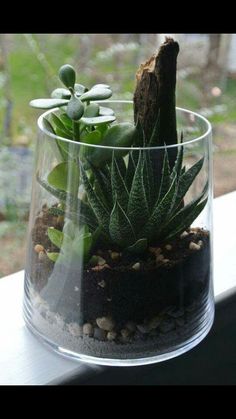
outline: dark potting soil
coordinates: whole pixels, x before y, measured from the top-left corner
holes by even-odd
[[[100,265],[83,267],[81,260],[76,264],[67,266],[49,261],[46,254],[40,256],[33,250],[36,244],[42,245],[46,250],[57,251],[48,238],[46,232],[49,225],[61,229],[60,219],[49,215],[46,206],[37,218],[32,233],[32,240],[33,244],[30,277],[35,289],[40,292],[41,297],[48,303],[51,311],[58,313],[68,322],[87,323],[96,324],[96,319],[102,317],[111,317],[119,330],[130,320],[138,324],[143,324],[159,314],[169,306],[175,306],[181,309],[190,305],[208,290],[210,274],[210,245],[208,232],[200,229],[192,229],[182,238],[178,238],[170,243],[171,247],[164,244],[158,248],[150,248],[143,258],[122,254],[112,253],[112,249],[106,250],[98,249],[94,253],[100,256]],[[191,242],[197,244],[200,240],[201,245],[198,249],[189,247]],[[160,254],[164,256],[158,260]]]

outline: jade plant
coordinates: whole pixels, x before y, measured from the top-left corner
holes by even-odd
[[[206,196],[207,184],[197,198],[185,205],[184,199],[186,194],[201,170],[204,162],[203,158],[187,169],[183,164],[184,148],[182,144],[183,134],[179,140],[178,151],[175,156],[167,146],[169,141],[160,140],[160,136],[163,131],[163,113],[161,107],[156,112],[154,124],[148,124],[148,130],[137,115],[137,105],[135,109],[135,123],[117,123],[113,110],[109,107],[100,105],[97,101],[111,98],[112,92],[107,84],[97,84],[90,89],[76,83],[76,74],[73,66],[65,65],[59,69],[59,78],[66,88],[58,88],[52,92],[51,98],[34,100],[30,103],[33,107],[54,110],[43,120],[45,130],[74,142],[68,142],[55,140],[60,154],[60,162],[43,178],[37,175],[38,183],[58,200],[58,205],[48,209],[52,214],[63,219],[63,229],[48,228],[48,237],[58,250],[57,252],[47,252],[48,257],[54,262],[58,259],[65,262],[81,256],[85,263],[91,263],[97,244],[108,249],[113,248],[134,254],[144,254],[149,246],[154,246],[173,240],[189,227],[203,209],[207,200]],[[162,149],[153,151],[156,145],[163,145]],[[86,144],[99,146],[87,148]],[[101,149],[99,145],[109,146]],[[177,135],[173,142],[178,142]],[[73,148],[75,142],[79,143]]]

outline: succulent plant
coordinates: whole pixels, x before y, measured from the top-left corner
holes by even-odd
[[[73,67],[66,65],[59,70],[59,78],[67,88],[59,88],[53,91],[50,99],[39,99],[31,101],[31,106],[48,109],[60,106],[60,112],[52,112],[49,120],[44,118],[45,129],[59,136],[80,142],[79,153],[71,154],[71,144],[61,141],[57,142],[62,161],[43,179],[38,176],[38,183],[61,202],[60,207],[50,207],[50,213],[66,217],[63,231],[49,228],[48,235],[52,243],[58,247],[62,260],[82,254],[86,263],[98,241],[132,253],[141,254],[150,246],[174,239],[190,226],[203,209],[207,200],[206,196],[207,184],[199,196],[185,206],[184,197],[202,168],[203,158],[187,169],[183,165],[184,148],[181,142],[178,146],[178,152],[173,161],[173,155],[168,147],[153,151],[152,147],[157,140],[160,127],[158,115],[150,138],[146,138],[139,120],[135,125],[127,122],[115,123],[114,111],[107,107],[101,106],[96,101],[109,98],[112,94],[110,87],[104,84],[97,84],[89,90],[83,86],[75,83],[76,77]],[[114,148],[86,147],[83,143],[112,146]],[[48,257],[55,262],[58,258],[59,253],[48,253]],[[79,184],[83,185],[83,194],[79,193]],[[69,172],[73,181],[72,184],[68,182]]]

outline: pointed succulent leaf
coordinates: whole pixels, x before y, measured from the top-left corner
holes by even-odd
[[[134,244],[126,248],[126,249],[129,253],[136,254],[142,254],[146,251],[148,244],[148,242],[146,238],[142,238],[142,239],[137,240]]]
[[[119,197],[119,202],[122,208],[126,211],[129,198],[129,194],[127,189],[122,175],[120,171],[119,166],[115,157],[115,153],[113,153],[112,163],[111,172],[111,178],[112,192],[113,202],[115,202],[116,196]]]
[[[80,99],[78,98],[74,95],[73,94],[68,104],[66,112],[69,117],[70,118],[75,121],[77,121],[81,118],[84,113],[84,106]]]
[[[80,99],[83,101],[104,100],[109,98],[112,96],[112,92],[109,88],[103,87],[95,87],[84,93],[80,96]]]
[[[109,231],[111,239],[120,246],[122,247],[126,247],[133,243],[136,239],[135,233],[131,223],[128,217],[116,199],[115,202],[113,209],[111,213],[109,227]]]
[[[58,99],[70,99],[71,95],[70,91],[68,89],[62,88],[57,88],[51,93],[51,97],[56,99],[60,98]]]
[[[177,156],[174,167],[173,168],[171,175],[171,181],[172,181],[176,173],[178,179],[181,176],[181,172],[183,160],[183,150],[184,152],[183,146],[179,146]]]
[[[149,214],[148,206],[145,189],[144,182],[144,178],[143,174],[144,170],[143,158],[143,154],[140,150],[139,155],[139,160],[137,165],[132,183],[131,189],[129,195],[129,199],[128,203],[127,214],[131,222],[135,229],[135,232],[138,233],[140,229],[145,223],[148,218]]]
[[[69,100],[65,99],[57,99],[39,98],[41,99],[36,99],[29,102],[31,103],[29,103],[31,107],[43,109],[51,109],[56,107],[60,107],[68,104]]]
[[[203,166],[204,158],[202,158],[189,169],[179,178],[178,189],[175,201],[173,208],[176,209],[178,208],[187,192],[198,174]]]
[[[125,183],[127,187],[128,191],[130,191],[134,175],[136,167],[136,164],[133,157],[134,151],[130,151],[129,153],[128,160],[128,164],[125,177]],[[137,151],[134,152],[137,153]]]
[[[101,224],[105,231],[109,230],[108,229],[109,221],[109,212],[97,195],[92,186],[81,163],[81,177],[85,190],[87,194],[88,201],[94,213],[95,214],[99,224]]]
[[[76,74],[74,69],[71,65],[67,64],[64,65],[59,68],[59,77],[62,83],[68,88],[74,88],[74,86],[76,78]]]
[[[154,237],[158,237],[160,229],[161,229],[162,225],[164,222],[170,207],[171,203],[173,199],[173,195],[175,190],[176,182],[176,177],[172,182],[169,189],[163,198],[162,198],[160,202],[159,199],[158,199],[151,215],[146,223],[140,233],[140,237],[146,237],[150,238]]]
[[[150,151],[146,149],[143,156],[144,160],[144,168],[143,175],[144,187],[146,192],[146,196],[149,210],[149,213],[153,207],[154,203],[156,200],[154,185],[153,173],[152,168],[150,157]]]
[[[168,155],[167,149],[165,149],[164,155],[164,159],[162,169],[161,181],[159,193],[159,202],[167,192],[169,190],[171,181],[170,174],[170,169]]]
[[[199,198],[182,208],[173,218],[169,223],[166,228],[167,229],[160,234],[166,241],[174,239],[175,237],[179,235],[184,231],[191,226],[192,222],[195,220],[205,207],[207,200],[207,198],[199,203],[200,199]]]
[[[89,104],[86,108],[84,113],[84,117],[92,118],[93,117],[97,117],[99,114],[99,105],[95,103],[93,103]]]

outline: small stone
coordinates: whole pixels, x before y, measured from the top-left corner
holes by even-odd
[[[165,259],[164,255],[160,254],[156,257],[156,262],[160,262],[164,260]]]
[[[116,252],[111,252],[110,255],[112,260],[116,261],[120,259],[120,253]]]
[[[55,315],[55,322],[57,325],[58,326],[62,329],[64,328],[65,324],[64,320],[63,320],[62,316],[60,316],[57,312]]]
[[[81,326],[80,327],[78,323],[72,322],[74,323],[69,323],[67,327],[68,327],[68,329],[72,336],[79,337],[79,336],[81,337],[83,333],[83,330]]]
[[[166,258],[165,258],[161,261],[166,264],[170,262],[170,260]]]
[[[106,260],[100,256],[98,256],[98,259],[97,264],[100,266],[102,266],[106,264]]]
[[[106,331],[97,327],[95,327],[94,330],[94,338],[98,340],[102,341],[106,340],[106,335],[107,335]]]
[[[100,328],[107,331],[112,331],[115,326],[115,324],[112,318],[110,317],[101,317],[96,319],[96,322],[99,328]]]
[[[149,247],[149,251],[155,255],[156,256],[158,256],[162,251],[163,250],[159,247],[155,248],[157,247]]]
[[[38,253],[38,257],[39,261],[42,261],[47,259],[47,255],[43,252],[45,251],[41,251]]]
[[[182,239],[188,236],[188,232],[186,231],[184,231],[180,236],[181,240]]]
[[[136,263],[132,266],[132,268],[133,270],[138,271],[140,270],[140,266],[141,266],[139,262],[138,262]]]
[[[149,330],[152,330],[157,328],[161,323],[163,319],[161,316],[156,316],[154,317],[150,320],[148,324]]]
[[[127,329],[122,329],[120,332],[122,337],[127,338],[130,336],[131,332]]]
[[[137,325],[137,329],[138,329],[140,333],[145,334],[149,332],[150,330],[149,325],[147,324],[143,325],[145,324],[139,324],[141,325]]]
[[[203,242],[204,241],[200,240],[199,239],[198,244],[201,248],[203,246]]]
[[[92,268],[90,269],[93,271],[98,272],[103,270],[107,268],[110,269],[110,266],[109,265],[105,263],[104,265],[99,265],[95,266]]]
[[[86,335],[91,336],[89,337],[93,336],[94,330],[93,326],[91,326],[93,325],[89,323],[85,323],[83,326],[83,334]]]
[[[75,286],[74,289],[75,292],[78,292],[79,291],[79,287]]]
[[[200,250],[201,246],[200,245],[195,243],[191,241],[189,244],[189,249],[192,250]]]
[[[108,341],[112,341],[116,339],[117,335],[118,334],[114,331],[109,331],[107,334],[107,339]]]
[[[37,253],[44,252],[44,250],[45,250],[43,246],[39,244],[36,244],[34,248],[35,252]]]
[[[172,245],[168,244],[165,246],[165,249],[169,251],[172,250]]]
[[[175,328],[175,322],[171,320],[166,320],[162,322],[159,327],[161,332],[163,333],[167,333],[171,331]]]
[[[131,333],[135,332],[136,328],[136,324],[134,322],[130,321],[126,323],[125,328],[129,330]]]
[[[98,282],[98,284],[101,288],[105,288],[106,284],[105,280],[101,280],[103,281]]]

